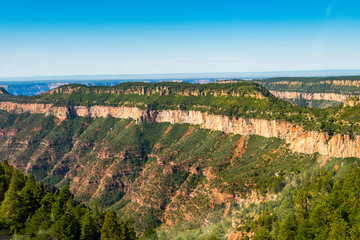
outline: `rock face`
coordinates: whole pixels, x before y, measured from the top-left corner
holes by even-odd
[[[4,102],[0,102],[0,109],[10,112],[15,113],[21,113],[28,112],[38,114],[52,115],[60,119],[66,119],[68,115],[68,109],[64,107],[55,107],[51,104],[34,104],[24,103]]]
[[[359,97],[355,96],[351,96],[353,97],[349,97],[344,104],[344,108],[345,107],[349,106],[352,107],[360,103],[360,101]]]
[[[306,132],[302,127],[290,123],[272,120],[256,119],[233,118],[196,111],[168,110],[154,111],[148,111],[133,107],[88,106],[78,106],[70,108],[64,107],[56,107],[49,104],[22,104],[10,102],[0,102],[0,109],[5,110],[9,112],[20,113],[26,112],[52,115],[62,120],[66,119],[70,115],[75,115],[85,117],[100,117],[131,118],[140,123],[145,122],[155,122],[186,123],[198,125],[202,128],[221,131],[228,133],[238,134],[246,136],[251,135],[258,135],[270,138],[273,137],[283,139],[289,144],[289,148],[296,152],[310,154],[317,152],[324,156],[344,158],[349,157],[360,157],[360,135],[352,139],[347,135],[335,135],[330,138],[327,133],[313,132]]]
[[[113,94],[117,95],[128,94],[147,95],[149,96],[153,94],[166,95],[189,96],[205,96],[210,94],[216,96],[244,96],[251,97],[259,99],[264,99],[264,95],[260,92],[256,91],[246,91],[248,92],[240,91],[233,91],[210,89],[205,89],[201,90],[188,88],[189,89],[182,89],[170,88],[166,86],[157,86],[153,88],[144,86],[133,86],[122,89],[116,89],[112,88],[106,89],[82,89],[83,86],[79,86],[75,87],[69,85],[58,88],[51,89],[48,93],[53,94],[61,93],[66,94],[71,94],[80,90],[82,90],[83,94],[88,94],[91,92],[98,94]],[[229,81],[225,83],[230,83]]]
[[[333,85],[348,86],[353,86],[360,87],[360,81],[358,80],[333,80],[332,83]]]
[[[313,93],[293,92],[273,91],[269,91],[275,96],[281,98],[299,100],[297,99],[314,100],[326,100],[333,101],[344,102],[352,95],[346,94],[326,93]]]

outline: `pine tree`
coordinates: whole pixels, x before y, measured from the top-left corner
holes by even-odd
[[[59,215],[57,220],[51,227],[50,232],[50,236],[55,239],[74,240],[78,240],[80,237],[81,226],[75,213],[76,211],[76,206],[74,206],[74,202],[70,196],[67,201],[64,208],[64,213],[60,215]]]
[[[53,239],[70,240],[75,240],[79,239],[80,235],[80,227],[78,223],[72,214],[68,212],[67,212],[61,216],[52,226],[50,230],[50,235]]]
[[[101,235],[101,234],[99,230],[96,225],[95,221],[92,215],[88,210],[85,214],[82,219],[81,235],[80,239],[83,240],[96,240],[100,239]]]
[[[133,240],[137,239],[135,231],[130,221],[120,221],[120,228],[122,232],[122,238],[120,239],[127,240]]]
[[[22,188],[24,184],[24,181],[23,176],[18,170],[14,170],[13,174],[12,175],[10,185],[8,190],[5,194],[5,198],[0,207],[0,213],[1,221],[10,226],[10,231],[13,232],[19,227],[18,223],[15,219],[19,219],[18,213],[19,213],[18,209],[20,208],[19,193]]]
[[[34,178],[32,174],[30,174],[27,178],[25,185],[19,193],[19,199],[20,203],[19,214],[20,218],[19,221],[24,222],[29,216],[33,215],[36,210],[40,207],[40,203],[42,196],[43,192],[41,188],[37,185]]]
[[[101,229],[104,222],[104,218],[105,214],[100,210],[99,205],[97,201],[94,201],[91,208],[92,210],[92,215],[94,220],[95,226],[98,232],[101,233]]]
[[[101,240],[133,240],[137,239],[136,234],[134,230],[129,221],[119,221],[117,215],[113,210],[110,210],[106,213],[104,223],[101,230]]]
[[[53,194],[49,193],[47,193],[43,198],[41,201],[41,206],[35,213],[26,223],[26,234],[30,236],[30,237],[34,237],[45,231],[50,228],[51,224],[50,214],[51,212],[51,207],[54,201],[54,199]]]
[[[297,231],[298,223],[295,215],[293,214],[289,216],[281,222],[280,226],[278,239],[281,240],[290,240],[294,239]]]
[[[313,231],[313,227],[310,223],[308,219],[306,219],[300,224],[298,230],[297,229],[297,234],[295,239],[297,240],[301,240],[314,239],[315,235]]]
[[[153,229],[152,228],[148,229],[141,237],[140,240],[158,240],[158,237],[156,231]]]
[[[109,210],[105,215],[104,223],[101,230],[101,240],[121,240],[120,235],[122,235],[118,218],[116,214],[113,210]]]
[[[51,216],[52,220],[55,221],[61,217],[64,213],[65,211],[65,207],[67,202],[72,196],[68,186],[64,186],[60,191],[52,207]]]

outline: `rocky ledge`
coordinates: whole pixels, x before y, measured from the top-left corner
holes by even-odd
[[[168,110],[152,111],[145,110],[134,107],[86,106],[64,107],[56,107],[50,104],[22,104],[10,102],[0,102],[0,109],[10,112],[17,113],[21,113],[26,112],[51,115],[63,120],[72,115],[84,117],[102,117],[131,118],[135,120],[139,123],[148,122],[166,122],[183,124],[184,123],[198,125],[203,128],[214,130],[222,131],[227,133],[238,134],[246,136],[251,135],[258,135],[270,138],[273,137],[283,139],[288,143],[291,150],[301,153],[312,154],[317,152],[324,156],[344,158],[349,157],[360,157],[360,135],[351,140],[350,136],[338,134],[331,137],[326,133],[318,132],[307,132],[300,126],[285,122],[272,120],[256,119],[233,118],[196,111]]]
[[[274,91],[270,91],[273,95],[279,98],[291,99],[300,100],[298,99],[313,100],[324,100],[342,102],[346,102],[347,99],[353,95],[347,94],[325,93],[310,93],[296,92]]]

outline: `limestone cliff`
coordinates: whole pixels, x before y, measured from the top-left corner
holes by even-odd
[[[147,87],[145,86],[135,86],[125,87],[121,89],[116,88],[100,89],[102,88],[96,89],[84,88],[84,86],[78,86],[69,85],[49,90],[47,93],[52,94],[56,94],[60,93],[65,94],[70,94],[82,91],[83,94],[95,93],[96,94],[114,94],[119,95],[123,94],[150,95],[154,94],[165,95],[193,96],[204,96],[208,95],[221,96],[234,96],[238,97],[242,96],[251,97],[259,99],[264,99],[265,97],[261,92],[255,91],[249,91],[245,92],[237,90],[230,91],[226,90],[214,89],[206,89],[202,90],[189,88],[179,89],[170,88],[166,86]]]
[[[326,85],[324,84],[330,85],[347,86],[351,86],[360,87],[360,81],[358,80],[322,80],[324,81],[312,82],[294,81],[284,81],[270,82],[267,84],[272,85],[299,85],[297,86],[306,85],[312,86],[317,85]]]
[[[324,156],[345,158],[348,157],[360,157],[360,136],[356,136],[354,140],[347,135],[335,135],[330,138],[327,133],[315,132],[307,132],[300,126],[285,122],[272,120],[256,119],[233,118],[196,111],[169,110],[155,111],[148,111],[133,107],[88,106],[77,106],[73,108],[59,107],[52,106],[51,104],[21,104],[9,102],[0,102],[0,109],[10,112],[20,113],[25,112],[52,115],[62,120],[72,114],[83,117],[101,117],[130,118],[134,119],[138,122],[166,122],[183,124],[188,123],[194,125],[198,125],[202,128],[221,131],[228,133],[238,134],[246,136],[251,135],[258,135],[270,138],[273,137],[284,139],[291,149],[296,152],[310,154],[317,152]]]
[[[278,91],[270,91],[273,95],[280,98],[291,99],[300,100],[298,99],[313,100],[324,100],[333,101],[344,102],[352,95],[348,94],[344,94],[328,93],[310,93],[298,92]]]

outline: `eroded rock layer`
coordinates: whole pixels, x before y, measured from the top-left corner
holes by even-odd
[[[347,94],[325,93],[310,93],[300,92],[280,91],[270,91],[273,95],[280,98],[291,99],[300,100],[298,99],[303,99],[311,101],[312,100],[324,100],[342,102],[346,102],[347,99],[353,95]]]
[[[86,106],[64,107],[56,107],[50,104],[22,104],[10,102],[0,102],[0,109],[10,112],[19,113],[28,112],[48,115],[52,115],[62,120],[71,115],[75,115],[83,117],[100,117],[131,118],[140,123],[145,122],[155,122],[186,123],[198,125],[202,128],[215,130],[247,136],[252,135],[258,135],[270,138],[273,137],[284,139],[289,144],[289,148],[296,152],[310,154],[317,152],[324,156],[344,158],[349,157],[360,157],[360,135],[352,139],[347,135],[335,135],[331,137],[326,133],[316,132],[307,132],[300,126],[285,122],[271,120],[258,119],[230,118],[225,116],[215,115],[198,111],[167,110],[155,111],[148,111],[134,107]]]

